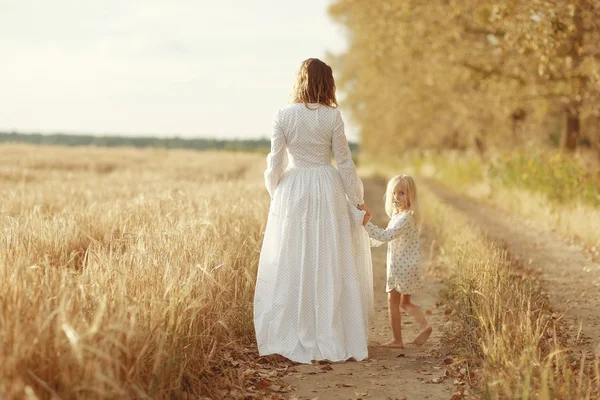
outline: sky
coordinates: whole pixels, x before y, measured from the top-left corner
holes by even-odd
[[[305,0],[301,2],[266,0],[139,0],[0,0],[0,131],[173,137],[257,138],[270,136],[271,120],[276,110],[288,104],[296,73],[302,60],[310,57],[325,58],[327,52],[338,53],[346,48],[344,29],[327,16],[328,0]],[[349,127],[347,136],[355,140],[355,132]]]

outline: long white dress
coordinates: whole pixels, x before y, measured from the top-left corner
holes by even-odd
[[[368,357],[368,326],[373,304],[372,266],[368,235],[362,226],[363,212],[355,207],[363,202],[363,185],[357,174],[345,135],[343,120],[338,109],[316,104],[293,104],[278,111],[274,117],[270,152],[265,173],[265,184],[272,198],[259,263],[254,302],[254,321],[259,353],[265,355],[277,353],[297,362],[309,363],[313,360],[343,361],[352,357],[359,361]],[[335,155],[337,169],[330,163]]]

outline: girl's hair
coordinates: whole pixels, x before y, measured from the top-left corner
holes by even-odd
[[[421,219],[418,202],[416,185],[412,177],[401,174],[392,178],[388,183],[384,197],[386,214],[391,218],[395,210],[393,194],[395,188],[399,186],[403,189],[408,197],[409,203],[409,210],[412,214],[418,227],[420,226]]]
[[[293,93],[293,103],[304,103],[306,107],[308,103],[317,103],[336,108],[338,106],[335,94],[336,88],[331,67],[320,60],[315,58],[310,58],[302,62],[298,72],[297,79]]]

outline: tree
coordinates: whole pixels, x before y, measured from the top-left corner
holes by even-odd
[[[367,0],[338,0],[330,8],[330,15],[348,29],[349,47],[346,53],[332,59],[339,84],[346,94],[346,105],[361,128],[362,144],[365,151],[373,156],[396,151],[400,147],[452,147],[459,148],[521,145],[524,141],[521,133],[528,129],[527,141],[548,141],[542,127],[551,104],[558,102],[563,105],[566,118],[564,140],[565,149],[574,149],[579,135],[579,120],[582,115],[598,111],[599,83],[598,69],[600,28],[593,17],[599,13],[599,7],[590,0],[579,0],[569,3],[557,0],[510,1],[499,3],[489,1],[457,0],[420,2],[411,0],[405,1],[372,2]]]

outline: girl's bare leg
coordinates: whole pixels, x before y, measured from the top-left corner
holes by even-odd
[[[415,318],[420,325],[420,332],[413,341],[413,343],[420,346],[424,344],[428,339],[432,332],[432,327],[428,323],[420,307],[416,305],[411,303],[410,298],[411,295],[402,294],[400,306],[407,312],[414,318]]]
[[[393,339],[390,340],[381,345],[384,347],[404,348],[404,344],[402,339],[402,335],[401,328],[402,330],[400,309],[401,295],[397,291],[393,290],[388,294],[388,307],[389,319],[393,334]]]

